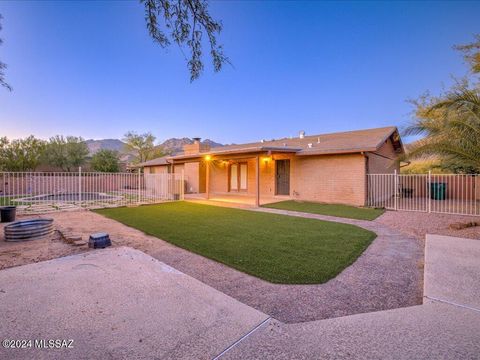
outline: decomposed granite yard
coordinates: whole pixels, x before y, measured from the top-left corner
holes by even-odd
[[[201,205],[188,202],[141,207],[104,210],[110,215],[123,216],[122,221],[135,223],[141,218],[144,226],[169,222],[174,223],[179,214],[169,217],[164,212],[167,208],[175,214],[175,209],[182,209],[190,214],[181,220],[191,227],[169,225],[159,230],[156,237],[91,211],[62,212],[49,214],[62,227],[80,234],[86,239],[92,232],[105,231],[110,234],[114,246],[128,246],[142,251],[222,292],[283,322],[300,322],[421,304],[423,269],[423,241],[383,225],[378,220],[372,221],[332,218],[334,223],[317,220],[323,215],[308,214],[312,219]],[[54,238],[14,244],[0,241],[0,263],[3,268],[50,259],[68,254],[92,250],[69,246]],[[308,248],[287,255],[281,252],[295,251],[290,242],[297,241],[304,246],[310,246],[306,240],[315,242],[314,230],[318,233],[329,231],[334,236],[352,235],[356,242],[356,247],[343,242],[339,245],[326,241],[313,247],[320,259],[322,248],[333,253],[341,246],[350,252],[348,257],[339,257],[341,268],[333,266],[334,262],[327,263],[327,267],[309,256]],[[205,251],[207,242],[188,242],[189,237],[200,239],[200,235],[210,243],[217,243],[221,251],[199,254]],[[304,270],[296,256],[305,256],[310,259],[307,264],[312,273]],[[226,265],[221,262],[234,261],[231,250],[246,261]],[[131,214],[153,213],[158,212],[155,220]],[[169,238],[165,229],[183,235],[180,239]],[[283,258],[284,265],[268,256],[270,251]],[[260,238],[265,239],[266,246],[255,244],[253,240]],[[257,277],[247,274],[243,268],[258,271]],[[192,251],[185,250],[172,242],[177,240],[181,246],[191,247]],[[283,240],[277,245],[267,234]],[[236,243],[236,247],[227,246],[226,239]],[[295,285],[300,280],[314,284]],[[291,277],[288,272],[294,265],[300,268],[292,271]],[[259,276],[272,279],[283,284],[265,280]],[[267,267],[272,264],[276,266],[276,272]],[[286,234],[286,225],[294,236]],[[299,235],[305,232],[308,237],[303,238]],[[223,236],[223,241],[212,238]],[[270,209],[260,209],[264,211],[281,211]],[[327,282],[320,283],[339,273]],[[244,238],[245,244],[237,243]],[[211,259],[218,256],[220,261]]]

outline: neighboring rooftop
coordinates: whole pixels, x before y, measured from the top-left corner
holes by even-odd
[[[166,160],[172,156],[168,155],[166,156],[165,156],[153,159],[136,165],[137,167],[146,166],[155,166],[166,165],[170,163],[168,162],[170,161]]]

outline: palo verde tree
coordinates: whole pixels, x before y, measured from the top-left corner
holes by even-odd
[[[138,134],[133,131],[128,131],[124,136],[123,140],[125,143],[126,150],[135,153],[136,158],[134,162],[136,163],[140,163],[159,157],[166,155],[162,148],[160,146],[156,146],[155,143],[156,138],[153,134],[149,132],[142,134]]]
[[[149,34],[153,40],[163,48],[170,46],[172,42],[177,44],[182,50],[186,47],[189,53],[188,57],[184,55],[187,61],[191,82],[199,77],[204,70],[203,49],[203,44],[208,43],[210,54],[215,72],[219,72],[226,63],[230,63],[228,58],[224,53],[223,46],[218,43],[218,37],[222,30],[222,23],[212,18],[209,12],[207,0],[140,0],[144,7],[146,26]],[[9,90],[12,89],[5,79],[4,70],[7,66],[0,61],[0,85]]]
[[[455,47],[464,52],[465,58],[470,65],[470,75],[460,81],[451,89],[438,96],[425,95],[414,102],[416,115],[413,123],[403,132],[407,135],[424,135],[424,137],[413,144],[409,152],[409,159],[416,159],[433,155],[440,159],[445,169],[457,173],[465,173],[480,172],[480,82],[478,78],[480,71],[480,36],[477,36],[475,41],[470,44]]]
[[[88,147],[83,138],[71,136],[64,137],[64,136],[57,135],[49,139],[49,141],[45,149],[44,156],[45,162],[53,166],[60,168],[64,171],[73,171],[84,164],[89,152]]]
[[[91,162],[91,166],[94,171],[101,172],[120,172],[119,156],[118,152],[113,150],[105,149],[101,149],[95,153],[92,157]]]
[[[208,42],[209,46],[209,50],[212,60],[215,72],[220,71],[225,63],[230,63],[224,53],[223,46],[218,43],[217,37],[222,30],[222,23],[213,19],[210,15],[207,1],[203,0],[140,0],[144,4],[147,29],[154,41],[164,48],[168,47],[172,41],[182,48],[186,46],[189,50],[190,54],[188,61],[188,66],[190,73],[190,80],[192,81],[198,78],[201,74],[204,68],[202,43]]]
[[[5,78],[5,74],[6,64],[1,61],[0,62],[0,86],[1,86],[11,91],[12,89],[10,85],[6,82]],[[0,15],[0,32],[2,29],[2,23],[1,25],[2,18],[3,20],[1,13]],[[0,37],[0,46],[3,42],[1,38]]]
[[[33,171],[37,168],[41,161],[42,156],[45,149],[45,142],[32,136],[23,139],[9,140],[5,137],[0,138],[0,170],[7,171]]]

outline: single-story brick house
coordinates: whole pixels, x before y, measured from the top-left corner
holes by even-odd
[[[294,199],[319,202],[349,204],[364,206],[367,194],[367,174],[392,173],[399,168],[398,156],[405,152],[396,126],[371,129],[306,136],[303,131],[297,137],[226,146],[211,149],[196,138],[193,144],[185,145],[181,154],[159,158],[140,164],[146,173],[184,173],[186,181],[186,193],[200,194],[205,198],[240,196],[248,197],[257,205],[264,202],[286,199]]]

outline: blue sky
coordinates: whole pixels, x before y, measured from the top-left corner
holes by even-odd
[[[468,71],[460,55],[451,49],[453,45],[472,41],[474,33],[480,32],[480,2],[293,2],[228,1],[211,3],[211,15],[223,21],[224,29],[220,39],[234,66],[215,74],[207,57],[206,71],[199,80],[192,83],[181,51],[175,45],[165,50],[154,44],[146,32],[142,5],[137,2],[7,2],[0,2],[0,13],[4,16],[0,59],[8,64],[7,79],[14,89],[11,93],[0,88],[0,134],[14,138],[33,134],[44,139],[57,134],[82,136],[86,138],[120,138],[127,130],[150,131],[160,140],[172,137],[198,136],[228,143],[296,135],[300,129],[312,134],[391,125],[403,126],[410,120],[412,108],[406,100],[417,97],[426,90],[436,93],[452,82],[451,75],[462,76]]]

